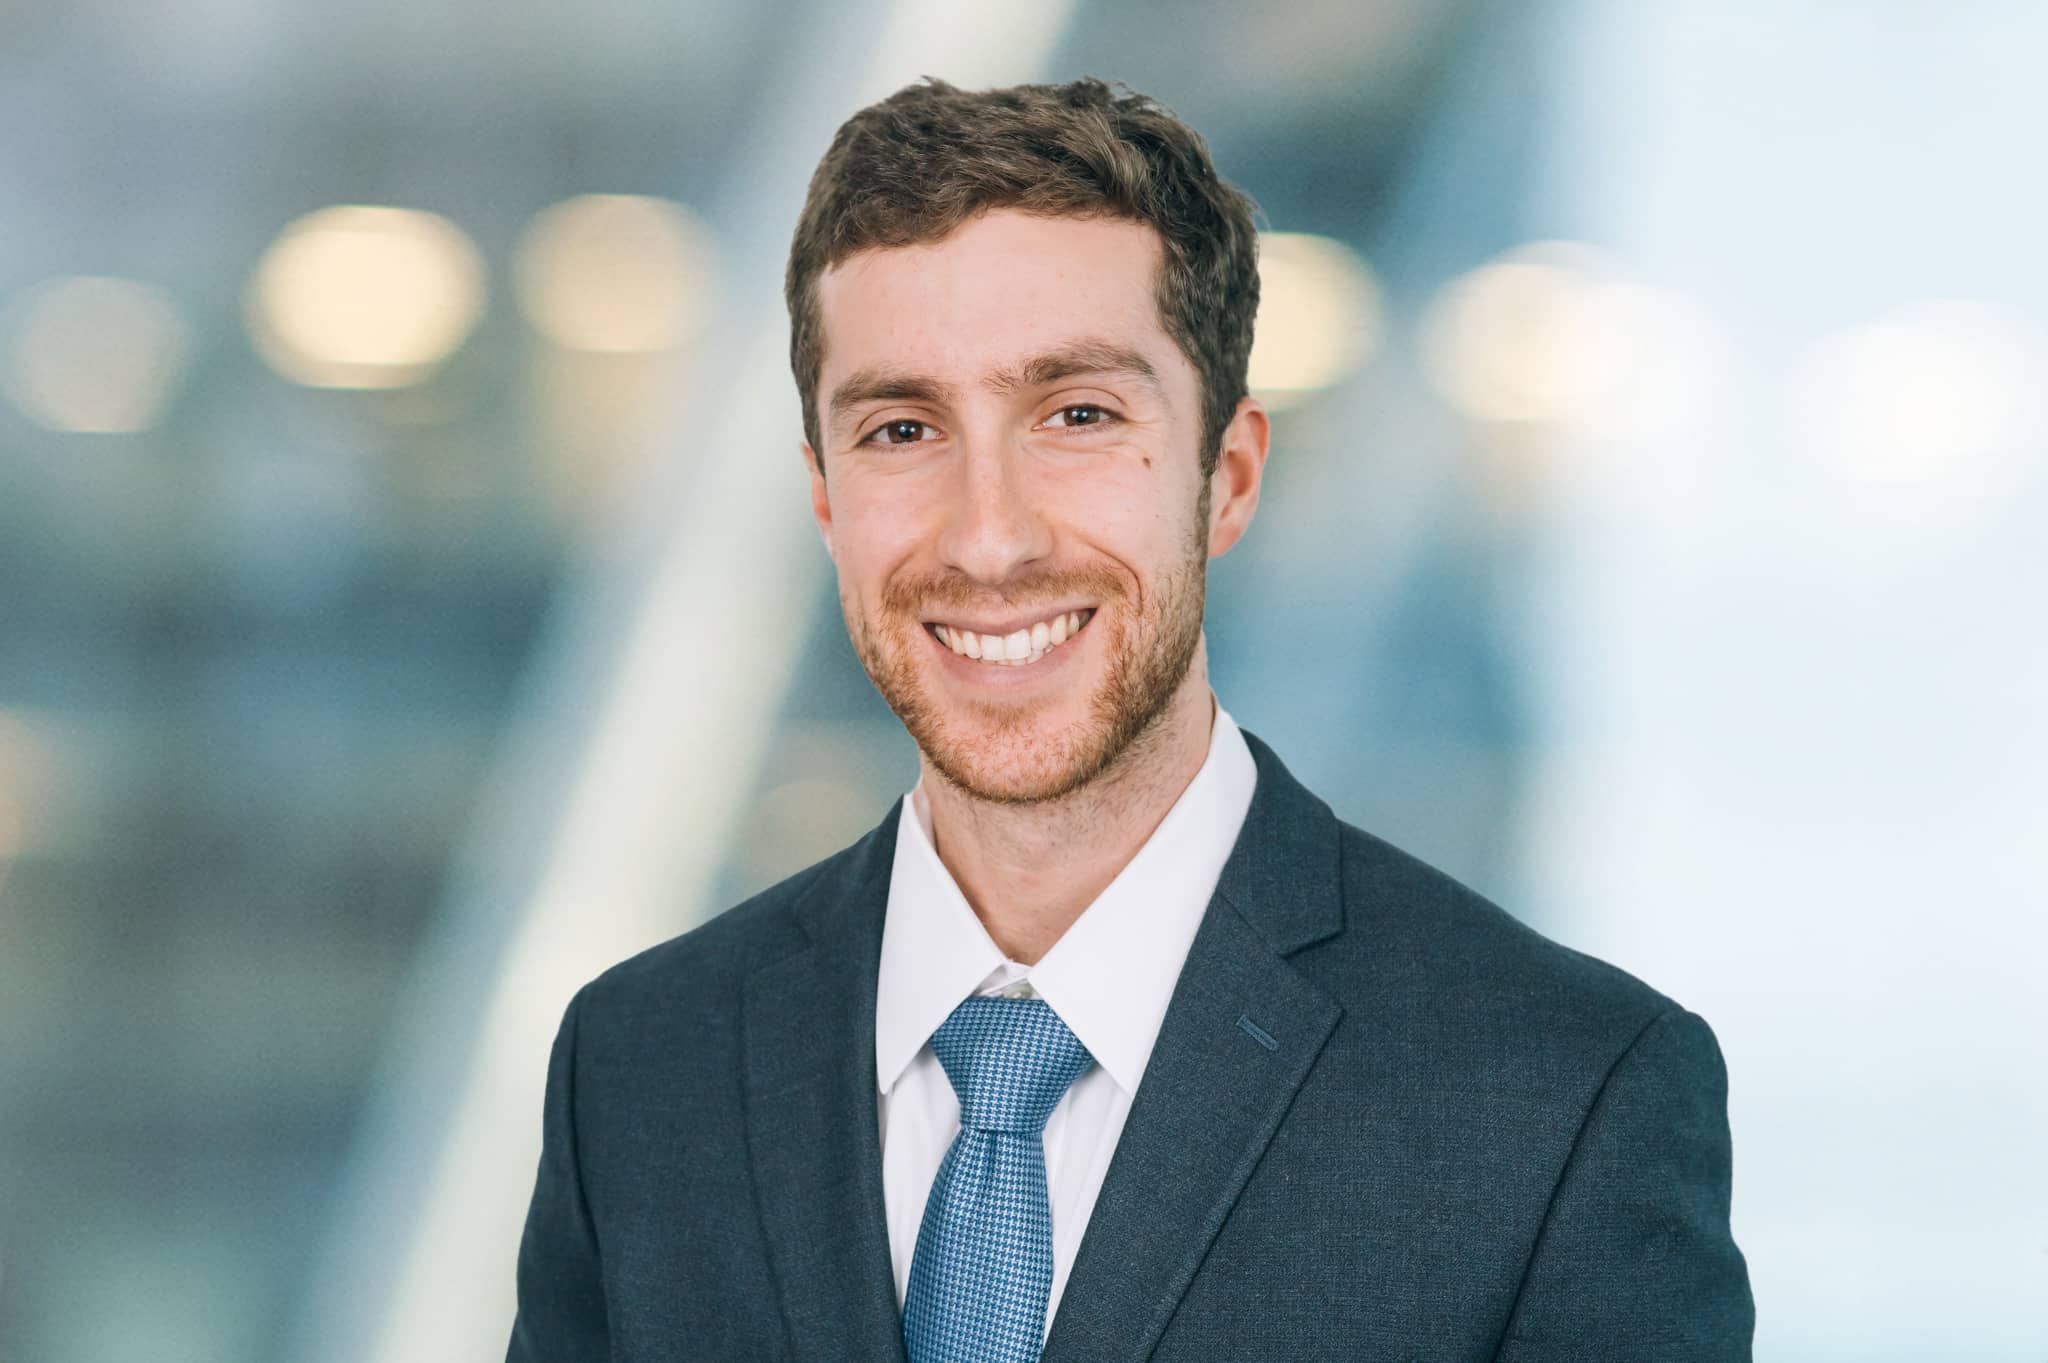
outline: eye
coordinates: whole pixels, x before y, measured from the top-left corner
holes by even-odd
[[[1073,404],[1057,410],[1045,423],[1060,428],[1073,429],[1102,426],[1119,419],[1105,407],[1092,404]]]
[[[926,423],[913,419],[903,418],[885,422],[857,443],[864,444],[901,445],[912,443],[923,443],[926,437],[923,433],[930,432],[932,428]]]

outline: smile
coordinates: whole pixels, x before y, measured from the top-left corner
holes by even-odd
[[[926,627],[941,643],[958,656],[987,664],[1015,667],[1035,663],[1079,633],[1094,616],[1095,608],[1063,613],[1002,634],[981,632],[961,626],[933,623]]]

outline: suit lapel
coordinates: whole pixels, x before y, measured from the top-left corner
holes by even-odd
[[[823,872],[793,907],[810,943],[755,970],[747,982],[743,1012],[747,1138],[761,1215],[796,1359],[903,1360],[904,1354],[890,1258],[881,1172],[874,1048],[875,989],[899,804],[881,824],[849,852],[844,870]]]
[[[1342,929],[1337,821],[1326,806],[1296,782],[1264,743],[1246,733],[1259,772],[1253,802],[1188,956],[1070,1274],[1043,1357],[1046,1363],[1141,1359],[1151,1353],[1233,1205],[1338,1021],[1343,1010],[1283,958]]]

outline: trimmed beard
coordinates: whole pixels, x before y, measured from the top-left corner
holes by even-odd
[[[1122,576],[1106,567],[1039,575],[1019,581],[998,595],[1005,605],[1089,598],[1098,602],[1088,630],[1106,627],[1106,669],[1083,721],[1024,748],[1035,715],[1031,706],[967,702],[965,727],[935,704],[924,684],[914,650],[924,647],[925,621],[952,608],[987,607],[988,592],[957,576],[891,582],[885,590],[879,624],[872,624],[845,592],[840,597],[851,640],[871,681],[935,769],[955,787],[984,802],[1018,805],[1057,800],[1074,792],[1130,756],[1156,727],[1187,675],[1201,639],[1206,581],[1208,488],[1205,484],[1183,562],[1161,578],[1151,600],[1132,608],[1133,594]]]

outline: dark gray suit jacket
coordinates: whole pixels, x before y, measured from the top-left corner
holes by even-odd
[[[1253,804],[1190,951],[1055,1316],[1044,1360],[1644,1363],[1749,1359],[1753,1311],[1744,1262],[1729,1233],[1730,1161],[1723,1062],[1706,1023],[1626,974],[1540,937],[1464,887],[1336,817],[1248,733],[1259,774]],[[903,1360],[880,1173],[872,1019],[897,812],[856,844],[700,927],[613,968],[580,991],[565,1015],[548,1070],[542,1158],[519,1255],[512,1363],[667,1363],[671,1360]]]

